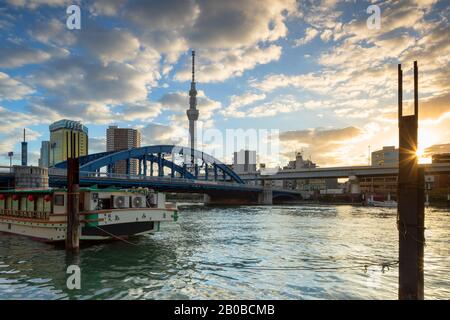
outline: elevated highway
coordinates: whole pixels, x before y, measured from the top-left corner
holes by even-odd
[[[264,180],[286,180],[332,178],[347,178],[352,176],[359,177],[393,176],[398,175],[398,166],[350,166],[346,167],[333,167],[319,168],[303,169],[281,170],[272,174],[240,174],[241,179],[245,181]],[[427,164],[419,165],[425,168],[425,175],[440,174],[450,174],[450,163],[445,163],[441,164]]]

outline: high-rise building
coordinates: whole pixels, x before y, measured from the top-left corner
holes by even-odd
[[[40,154],[39,163],[39,167],[49,167],[50,161],[50,141],[42,141],[41,143]]]
[[[26,131],[24,128],[23,133],[23,141],[21,144],[21,149],[22,153],[21,154],[21,165],[23,166],[27,166],[28,156],[28,144],[26,141]]]
[[[88,129],[78,121],[63,119],[54,123],[49,126],[50,132],[50,167],[60,162],[66,161],[68,157],[74,156],[77,157],[88,155]],[[72,155],[72,134],[76,135],[74,139],[75,154]]]
[[[393,146],[385,146],[380,150],[372,152],[371,157],[371,165],[374,166],[393,166],[398,165],[399,159],[399,150],[397,149]]]
[[[110,126],[107,130],[107,144],[106,142],[107,151],[116,151],[132,149],[133,148],[137,148],[141,146],[141,134],[139,130],[127,128],[118,128],[118,126]],[[125,160],[116,163],[113,169],[112,167],[112,172],[118,174],[127,174],[127,164]],[[130,162],[129,174],[134,175],[138,175],[138,167],[139,163],[137,159],[131,159]]]
[[[233,170],[237,173],[255,173],[256,171],[256,151],[245,150],[241,150],[238,152],[234,152],[233,166]]]

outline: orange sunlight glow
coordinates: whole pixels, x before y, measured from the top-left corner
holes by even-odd
[[[425,153],[425,149],[423,148],[419,148],[416,152],[416,154],[418,158],[418,163],[421,164],[431,164],[432,160],[430,156],[426,157],[424,153]]]
[[[431,155],[426,153],[425,154],[426,147],[427,148],[431,146],[437,142],[436,140],[437,136],[430,131],[432,130],[424,130],[419,132],[419,146],[417,152],[416,150],[416,154],[418,158],[418,162],[421,164],[429,164],[432,162]]]

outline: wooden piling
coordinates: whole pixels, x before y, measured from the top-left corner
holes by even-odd
[[[67,197],[67,223],[66,246],[66,251],[74,252],[75,253],[79,252],[80,225],[79,218],[79,160],[76,156],[75,149],[76,136],[72,134],[71,139],[71,157],[67,159],[68,166],[67,167],[67,180],[68,184]]]
[[[398,218],[397,222],[399,233],[399,288],[398,297],[402,300],[411,300],[424,299],[424,279],[423,275],[424,235],[424,170],[418,166],[418,158],[416,154],[418,137],[418,70],[417,63],[415,60],[414,65],[414,115],[403,116],[402,101],[402,72],[401,65],[398,66],[399,84],[399,165],[398,188]]]

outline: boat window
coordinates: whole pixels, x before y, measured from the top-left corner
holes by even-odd
[[[55,195],[54,198],[54,205],[59,206],[64,206],[64,195]]]
[[[112,207],[111,203],[111,199],[109,198],[100,198],[98,203],[99,209],[111,209]]]

